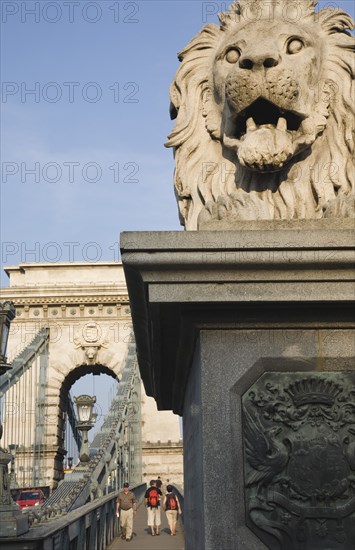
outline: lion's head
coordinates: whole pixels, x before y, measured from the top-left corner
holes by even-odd
[[[355,43],[348,31],[354,27],[350,16],[338,9],[325,9],[315,12],[316,0],[301,0],[294,4],[285,0],[241,0],[231,5],[229,12],[220,14],[220,26],[207,24],[179,55],[181,63],[171,87],[171,115],[178,120],[166,146],[175,148],[175,187],[182,222],[187,229],[208,228],[217,221],[229,217],[232,226],[234,220],[319,218],[325,215],[344,215],[352,209],[347,202],[354,190],[354,55]],[[339,208],[335,204],[339,198]]]

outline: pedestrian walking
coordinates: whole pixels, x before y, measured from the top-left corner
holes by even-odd
[[[167,519],[169,525],[170,531],[171,536],[175,536],[176,532],[176,527],[178,515],[182,513],[179,501],[177,497],[173,493],[173,486],[168,484],[167,488],[167,492],[164,498],[163,503],[163,507],[166,513]]]
[[[150,485],[145,494],[145,504],[147,508],[148,520],[148,525],[151,529],[151,534],[152,536],[160,534],[159,530],[161,523],[161,517],[160,508],[162,492],[156,485],[156,480],[151,480]]]
[[[129,483],[125,482],[123,486],[123,490],[119,492],[117,499],[116,506],[116,514],[120,519],[121,534],[121,538],[127,541],[132,540],[133,522],[133,518],[136,513],[136,498],[133,492],[129,490]]]

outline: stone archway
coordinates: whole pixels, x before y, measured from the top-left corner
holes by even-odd
[[[36,380],[32,384],[36,391],[28,392],[28,375],[25,380],[20,380],[6,398],[10,405],[20,403],[18,408],[24,421],[20,427],[21,435],[15,425],[18,415],[8,414],[4,422],[3,444],[20,443],[21,449],[14,467],[22,466],[21,474],[16,470],[17,478],[26,486],[31,486],[34,480],[35,458],[44,465],[38,480],[38,484],[54,487],[62,477],[62,463],[64,452],[62,445],[65,409],[62,386],[65,380],[70,380],[81,372],[88,373],[99,367],[119,379],[128,347],[132,340],[132,326],[129,301],[122,265],[117,262],[101,262],[94,264],[83,263],[51,264],[23,264],[5,269],[10,278],[10,287],[1,290],[4,299],[14,301],[17,315],[12,324],[8,350],[10,360],[28,345],[41,328],[48,327],[50,331],[48,354],[36,360]],[[178,418],[169,411],[158,412],[154,400],[146,396],[142,387],[142,441],[143,461],[148,479],[161,475],[182,484],[182,446]],[[24,422],[27,427],[26,438],[22,435]]]
[[[113,379],[119,381],[119,378],[115,372],[107,366],[100,364],[81,364],[81,365],[69,371],[69,372],[64,379],[59,390],[58,401],[58,416],[57,447],[57,451],[54,457],[53,470],[53,478],[56,482],[63,477],[63,465],[67,450],[65,446],[66,417],[68,404],[69,393],[73,385],[81,378],[89,374],[100,375],[105,375],[109,376]]]

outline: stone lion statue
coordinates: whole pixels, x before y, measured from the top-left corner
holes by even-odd
[[[207,24],[178,55],[181,63],[170,89],[172,119],[176,117],[176,124],[166,145],[175,149],[175,189],[182,223],[187,230],[231,228],[238,220],[315,219],[326,217],[354,217],[354,190],[354,57],[355,41],[349,31],[353,28],[352,18],[338,8],[316,10],[317,0],[269,0],[241,0],[230,5],[229,11],[219,15],[220,25]]]

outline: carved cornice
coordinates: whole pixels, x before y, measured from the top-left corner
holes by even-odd
[[[152,442],[148,440],[144,441],[142,441],[142,448],[146,451],[150,450],[163,449],[177,449],[179,450],[183,448],[183,443],[181,439],[177,440],[170,440],[166,442],[158,441]]]
[[[16,317],[13,323],[30,322],[41,322],[45,321],[56,322],[65,320],[75,322],[82,322],[88,319],[98,321],[118,319],[130,319],[131,315],[129,300],[128,295],[121,295],[117,294],[109,296],[95,295],[90,296],[86,294],[79,296],[32,296],[22,297],[7,293],[7,297],[9,296],[14,303],[16,310]]]
[[[114,295],[106,297],[102,295],[90,296],[87,295],[75,296],[45,297],[41,296],[22,297],[11,294],[5,295],[14,302],[15,306],[26,306],[59,305],[71,306],[74,305],[86,305],[84,306],[98,305],[102,303],[113,305],[125,304],[129,302],[128,295]],[[2,289],[2,295],[5,296],[4,289]]]

